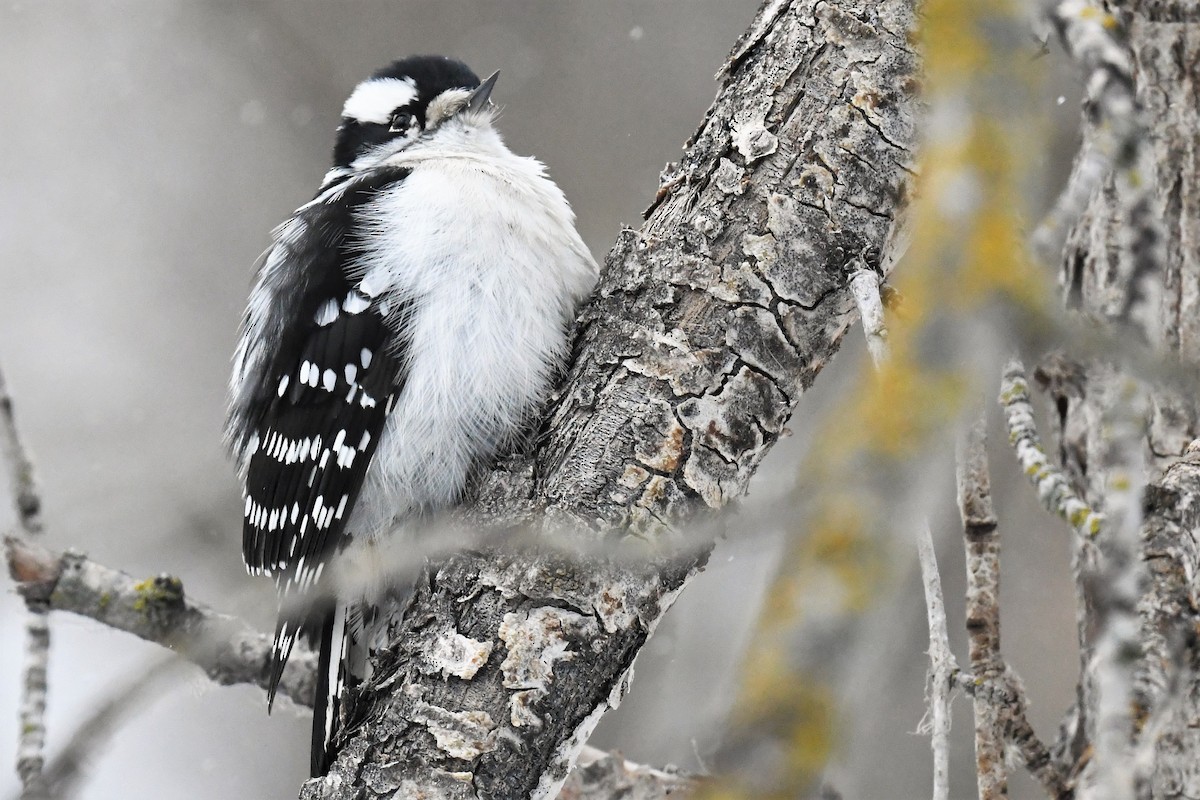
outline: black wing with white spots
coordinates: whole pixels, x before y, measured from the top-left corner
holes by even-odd
[[[297,635],[320,623],[295,598],[313,587],[329,557],[343,544],[345,528],[392,405],[403,386],[404,347],[387,323],[386,311],[398,318],[404,309],[381,307],[380,301],[361,294],[345,274],[359,251],[355,222],[358,209],[385,188],[405,178],[406,169],[380,169],[328,187],[278,230],[275,244],[266,256],[245,322],[239,361],[243,381],[236,391],[228,429],[245,467],[244,559],[251,572],[273,575],[284,603],[275,639],[270,697]]]
[[[315,579],[321,563],[338,543],[401,381],[398,359],[386,351],[391,335],[379,313],[366,307],[356,314],[343,311],[335,320],[311,332],[293,368],[278,377],[276,399],[268,405],[251,443],[246,482],[244,557],[251,570],[271,573],[283,589],[304,588]],[[342,308],[368,303],[352,291]]]

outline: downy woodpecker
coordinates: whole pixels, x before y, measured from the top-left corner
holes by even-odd
[[[568,330],[579,304],[595,283],[597,267],[575,228],[572,210],[539,161],[511,153],[494,128],[495,112],[489,100],[497,75],[482,82],[463,63],[444,57],[424,56],[395,61],[354,88],[343,109],[331,167],[314,197],[277,228],[258,268],[235,353],[227,434],[244,480],[243,554],[249,572],[273,577],[280,599],[268,694],[270,703],[296,638],[304,635],[321,648],[311,756],[314,776],[326,772],[344,674],[347,610],[367,601],[352,587],[336,587],[322,569],[353,541],[408,533],[418,519],[451,507],[462,498],[470,480],[531,426],[566,358]]]

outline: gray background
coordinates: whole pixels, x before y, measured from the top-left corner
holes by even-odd
[[[506,108],[499,125],[513,150],[541,157],[574,205],[588,246],[602,259],[622,224],[637,226],[662,168],[696,127],[716,88],[711,78],[758,3],[709,0],[526,2],[89,2],[7,3],[0,14],[0,358],[17,402],[19,421],[39,467],[51,545],[80,547],[102,562],[140,575],[166,571],[181,575],[190,595],[269,627],[275,610],[270,585],[246,577],[240,563],[238,491],[219,439],[230,354],[253,263],[273,227],[308,198],[324,173],[341,102],[356,82],[393,57],[435,51],[461,57],[481,73],[503,71],[494,97]],[[621,749],[633,759],[697,769],[715,745],[735,684],[735,670],[777,550],[776,531],[733,531],[648,647],[625,705],[602,723],[593,743]],[[91,761],[81,797],[293,797],[307,767],[308,715],[285,704],[268,718],[261,690],[213,687],[196,672],[140,711]],[[1004,595],[1005,651],[1029,684],[1035,726],[1048,735],[1071,697],[1075,660],[1066,529],[1042,514],[1002,448],[993,453],[1007,540]],[[922,713],[924,613],[917,584],[910,581],[876,650],[890,659],[873,688],[888,701],[856,721],[839,781],[847,797],[928,797],[928,739],[913,734]],[[143,671],[157,649],[84,619],[55,616],[49,723],[51,752],[110,691]],[[786,493],[812,426],[865,357],[856,340],[802,402],[787,439],[764,466],[749,502],[770,502]],[[0,603],[0,797],[16,788],[12,771],[22,634],[19,602],[6,590]],[[956,646],[963,657],[961,553],[953,539],[954,509],[948,499],[934,519],[948,542],[942,555]],[[960,700],[953,794],[971,795],[968,705]],[[1044,105],[1068,145],[1076,114],[1048,92]],[[1024,781],[1013,788],[1016,798],[1036,792]]]

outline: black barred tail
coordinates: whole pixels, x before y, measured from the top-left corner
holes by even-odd
[[[268,714],[273,708],[273,703],[287,663],[298,638],[302,637],[315,649],[327,616],[332,614],[334,609],[332,601],[327,599],[316,601],[306,598],[302,601],[282,594],[270,659],[267,690]]]
[[[272,648],[267,691],[269,712],[272,707],[284,670],[297,638],[302,637],[319,653],[313,702],[313,718],[310,761],[310,770],[313,777],[325,775],[332,760],[331,744],[337,732],[340,712],[339,701],[344,679],[346,616],[346,607],[330,598],[301,608],[282,602]]]
[[[340,603],[326,612],[319,631],[319,656],[317,668],[317,684],[314,699],[310,762],[311,777],[319,777],[325,775],[332,760],[332,743],[337,732],[340,718],[340,700],[344,677],[346,625],[346,607]]]
[[[277,620],[270,659],[267,690],[268,708],[268,714],[273,710],[273,705],[283,673],[298,635],[304,632],[304,623],[286,614],[281,610]]]

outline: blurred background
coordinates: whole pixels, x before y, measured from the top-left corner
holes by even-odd
[[[189,595],[269,629],[276,609],[269,581],[247,579],[241,564],[239,492],[220,440],[229,358],[255,259],[267,244],[269,230],[310,197],[325,170],[342,101],[357,81],[393,58],[421,52],[459,56],[483,75],[500,68],[501,129],[515,152],[538,155],[572,202],[588,245],[601,260],[623,224],[638,226],[661,170],[695,129],[716,90],[713,75],[757,8],[751,0],[638,0],[511,2],[278,0],[274,2],[44,0],[0,5],[0,317],[0,356],[43,487],[48,544],[81,548],[102,563],[142,576],[166,571],[181,576]],[[738,663],[789,519],[773,512],[775,530],[731,528],[706,571],[684,594],[640,659],[631,695],[601,725],[592,742],[642,761],[700,771],[714,749],[735,690]],[[309,716],[284,703],[268,718],[260,689],[214,687],[197,671],[138,712],[90,761],[81,797],[293,797],[306,774]],[[1074,693],[1075,655],[1067,528],[1041,511],[994,430],[992,455],[1005,549],[1003,602],[1005,653],[1028,685],[1035,727],[1048,738]],[[912,572],[869,645],[883,663],[856,692],[871,700],[849,730],[838,779],[846,798],[928,797],[928,738],[914,734],[922,717],[926,637],[920,586]],[[159,654],[156,647],[82,619],[57,614],[54,618],[48,725],[51,758],[83,718]],[[855,329],[844,352],[802,401],[788,437],[764,464],[747,505],[770,505],[787,496],[813,428],[866,359]],[[9,583],[0,597],[0,796],[12,796],[23,614]],[[1078,115],[1073,73],[1051,54],[1044,103],[1052,145],[1033,204],[1052,190],[1068,164]],[[943,504],[935,516],[955,648],[965,660],[961,602],[963,578],[950,473]],[[969,702],[958,701],[952,794],[973,794]],[[1013,797],[1038,796],[1032,783],[1017,777]]]

